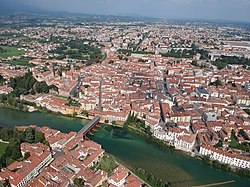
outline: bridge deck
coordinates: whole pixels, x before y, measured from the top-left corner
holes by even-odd
[[[79,131],[78,134],[83,134],[87,133],[90,129],[96,125],[96,123],[98,123],[100,119],[100,116],[95,116],[92,120]]]

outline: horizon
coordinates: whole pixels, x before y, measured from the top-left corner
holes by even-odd
[[[141,0],[134,1],[130,0],[125,1],[117,0],[72,0],[70,3],[65,0],[36,0],[36,4],[34,4],[34,0],[22,0],[22,3],[18,0],[4,0],[0,2],[1,12],[6,14],[10,14],[22,11],[38,11],[61,12],[94,15],[117,16],[142,17],[151,18],[156,18],[168,20],[189,20],[212,21],[229,21],[250,23],[250,1],[248,0],[224,0],[211,0],[207,1],[203,0]]]

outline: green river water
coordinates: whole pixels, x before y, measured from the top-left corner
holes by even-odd
[[[140,167],[160,178],[169,182],[174,186],[190,186],[210,184],[234,180],[235,182],[229,184],[221,185],[219,186],[250,187],[250,178],[239,176],[235,174],[222,171],[184,154],[179,152],[166,149],[164,149],[138,136],[130,134],[123,130],[110,126],[106,126],[97,132],[94,132],[94,136],[88,136],[93,140],[101,144],[106,151],[119,159],[124,164],[130,167]],[[4,108],[0,108],[0,126],[10,127],[11,128],[20,125],[29,125],[34,124],[38,126],[42,126],[46,125],[64,132],[77,131],[81,129],[83,125],[88,122],[85,120],[76,119],[65,117],[57,116],[50,114],[38,112],[31,113],[18,111]]]

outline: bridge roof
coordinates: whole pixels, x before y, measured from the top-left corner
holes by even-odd
[[[95,116],[92,120],[79,131],[78,134],[84,134],[88,131],[95,125],[96,125],[97,121],[98,123],[100,119],[100,116]]]

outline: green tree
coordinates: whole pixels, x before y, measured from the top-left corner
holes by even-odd
[[[11,129],[7,128],[3,128],[0,132],[0,138],[5,141],[9,141],[13,136],[13,131]]]
[[[0,86],[4,84],[5,80],[1,74],[0,77]]]
[[[84,185],[84,180],[81,178],[75,178],[73,182],[74,182],[75,185],[79,187],[83,187]]]
[[[37,94],[38,93],[48,93],[49,91],[49,86],[45,83],[47,82],[42,81],[44,82],[39,82],[35,84]]]
[[[87,118],[89,116],[88,111],[84,110],[82,110],[82,114],[84,114]]]
[[[40,143],[38,142],[43,143],[45,140],[45,138],[43,133],[38,131],[38,132],[35,133],[35,143]]]
[[[35,135],[34,137],[35,132],[33,128],[28,128],[27,130],[26,128],[25,135],[25,141],[29,143],[33,143],[35,139]]]
[[[30,152],[25,152],[24,155],[24,160],[25,160],[30,157]]]
[[[11,158],[15,160],[16,160],[22,157],[20,146],[20,140],[16,138],[11,138],[13,139],[10,139],[9,145],[7,149],[8,149],[9,153],[11,154],[10,157]]]

